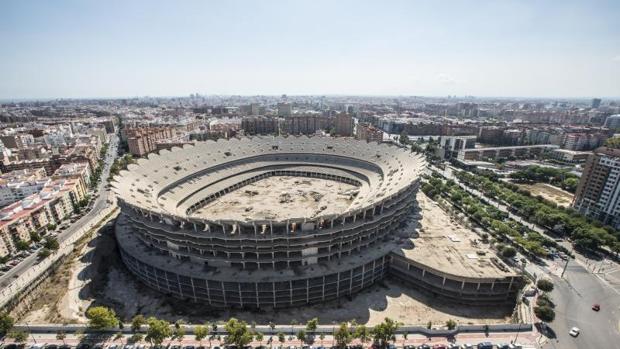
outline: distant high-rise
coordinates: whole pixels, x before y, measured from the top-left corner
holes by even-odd
[[[598,108],[600,105],[602,100],[599,98],[593,98],[592,100],[591,107],[594,108]]]
[[[614,114],[616,115],[611,115],[606,118],[604,125],[604,127],[606,127],[613,130],[620,130],[620,114]]]
[[[285,116],[283,117],[291,116],[292,114],[292,105],[288,103],[278,103],[277,107],[278,111],[278,116]]]
[[[620,149],[615,149],[606,147],[602,147],[597,149],[589,156],[584,168],[575,196],[573,203],[573,207],[581,213],[591,218],[598,220],[604,224],[608,224],[616,228],[620,228]]]
[[[353,135],[353,120],[351,116],[345,113],[341,113],[336,116],[336,120],[335,131],[338,136],[344,136],[349,137]]]

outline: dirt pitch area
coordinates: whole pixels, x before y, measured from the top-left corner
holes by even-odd
[[[534,197],[539,195],[548,200],[555,203],[560,206],[567,207],[571,205],[574,195],[571,193],[566,191],[559,188],[546,183],[537,183],[533,184],[516,184],[521,188],[529,191]]]

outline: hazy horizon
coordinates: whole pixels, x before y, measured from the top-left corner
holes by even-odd
[[[0,42],[4,50],[0,60],[0,100],[96,99],[200,95],[292,95],[383,96],[457,97],[545,99],[620,98],[620,3],[616,1],[447,1],[440,3],[421,1],[143,1],[27,1],[0,2]]]

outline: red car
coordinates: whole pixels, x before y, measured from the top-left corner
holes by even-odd
[[[599,304],[595,304],[592,306],[592,310],[597,311],[597,313],[600,309],[600,305]]]

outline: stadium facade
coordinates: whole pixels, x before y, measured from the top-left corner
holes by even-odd
[[[393,234],[403,223],[415,205],[415,195],[425,163],[424,158],[396,145],[372,143],[342,138],[304,137],[257,137],[205,142],[148,155],[148,159],[141,159],[115,178],[113,184],[121,210],[116,226],[116,235],[121,256],[128,269],[147,285],[166,294],[218,307],[289,307],[321,302],[356,293],[391,274],[438,295],[466,302],[498,303],[513,299],[521,283],[519,275],[502,275],[497,277],[471,278],[433,270],[398,253]],[[357,188],[348,208],[337,213],[257,219],[213,219],[200,213],[202,208],[235,191],[269,177],[290,176],[341,182]]]

